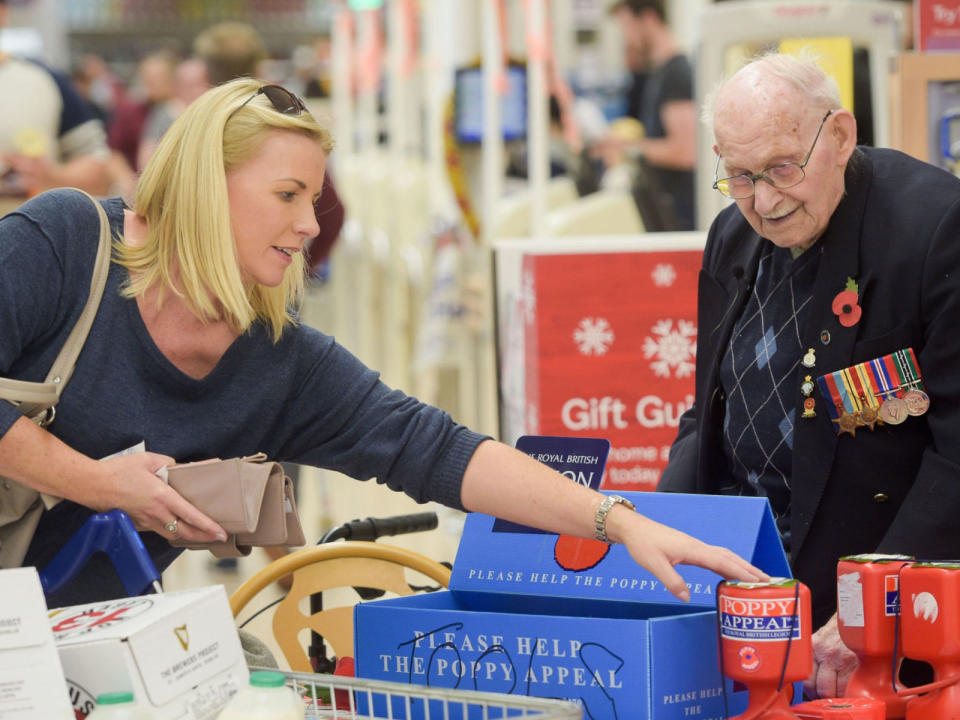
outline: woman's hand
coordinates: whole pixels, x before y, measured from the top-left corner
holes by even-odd
[[[660,580],[669,591],[681,600],[688,601],[690,596],[686,583],[673,566],[679,564],[696,565],[713,571],[725,578],[751,582],[763,582],[769,580],[769,576],[753,566],[727,548],[707,544],[687,534],[652,520],[621,505],[614,505],[607,517],[608,536],[615,541],[624,543],[634,560]]]
[[[170,540],[176,538],[192,542],[226,541],[226,533],[220,526],[192,505],[155,473],[162,468],[175,463],[174,458],[150,452],[140,452],[116,457],[100,461],[104,468],[105,480],[103,484],[105,492],[104,499],[97,502],[100,510],[108,510],[115,507],[124,510],[131,518],[137,528],[143,530],[151,530]]]
[[[142,452],[96,460],[74,450],[50,433],[23,417],[18,419],[0,439],[0,474],[22,483],[40,492],[67,499],[100,512],[117,508],[127,513],[138,529],[154,531],[171,540],[175,537],[194,542],[226,541],[226,535],[222,528],[194,507],[155,474],[160,468],[174,463],[173,458],[149,452]]]

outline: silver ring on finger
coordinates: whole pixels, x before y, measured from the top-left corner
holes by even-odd
[[[171,521],[165,524],[164,529],[168,532],[174,535],[178,534],[179,522],[176,518]]]

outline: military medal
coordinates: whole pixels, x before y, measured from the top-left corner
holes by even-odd
[[[911,389],[906,392],[902,399],[906,408],[907,413],[912,416],[919,416],[925,414],[929,408],[930,403],[929,396],[921,390]]]
[[[883,356],[879,360],[889,388],[888,393],[881,408],[881,417],[887,422],[898,424],[904,422],[909,415],[906,411],[906,406],[902,398],[903,379],[892,354]]]
[[[881,406],[880,411],[880,416],[883,421],[890,424],[897,425],[905,421],[909,415],[907,411],[906,404],[903,400],[894,396],[886,398]]]
[[[810,375],[806,375],[803,382],[801,384],[801,391],[804,397],[809,397],[812,393],[814,389],[814,384]]]
[[[844,413],[832,421],[838,425],[838,434],[848,433],[855,438],[855,432],[858,425],[857,418],[853,415],[848,413]]]
[[[876,424],[879,419],[879,415],[877,410],[871,407],[864,407],[860,413],[860,417],[864,425],[868,427],[872,430],[874,430]]]
[[[843,402],[845,407],[853,408],[851,414],[857,426],[862,426],[866,424],[862,418],[862,411],[863,407],[860,394],[858,395],[851,379],[848,368],[838,371],[834,373]],[[840,428],[844,426],[841,418]]]
[[[903,423],[908,417],[922,415],[929,409],[930,399],[924,388],[913,348],[906,348],[887,355],[818,377],[817,382],[823,395],[827,400],[832,422],[836,424],[838,434],[849,433],[854,437],[857,426],[865,426],[873,430],[877,423],[895,425]],[[811,379],[807,376],[800,388],[806,397],[805,384]]]
[[[869,374],[876,388],[876,395],[881,399],[879,414],[881,421],[895,425],[901,423],[906,417],[906,410],[900,399],[896,397],[892,379],[890,374],[891,370],[887,363],[889,356],[873,359],[866,364],[869,370]]]
[[[907,413],[913,416],[919,416],[925,414],[929,408],[930,404],[929,396],[925,392],[915,389],[911,389],[904,394],[903,401],[905,404]]]
[[[869,363],[861,363],[854,367],[855,375],[864,393],[864,409],[862,413],[862,418],[865,424],[873,430],[877,422],[883,423],[879,413],[881,401],[878,395],[878,388],[871,374],[869,367]]]
[[[807,352],[803,356],[801,362],[802,365],[807,368],[812,368],[815,366],[816,362],[815,352],[813,348],[809,348]]]
[[[920,416],[928,411],[930,404],[929,396],[922,390],[919,370],[912,347],[894,353],[894,359],[904,378],[907,389],[902,398],[905,404],[907,414],[914,416]]]
[[[848,433],[855,437],[856,428],[861,424],[857,411],[849,394],[844,387],[842,383],[841,373],[839,371],[818,377],[817,382],[827,402],[827,406],[830,413],[832,422],[837,426],[838,435]]]
[[[841,376],[844,381],[846,389],[854,399],[858,409],[858,416],[862,425],[867,426],[872,432],[878,419],[877,405],[868,384],[863,380],[861,364],[841,371]]]

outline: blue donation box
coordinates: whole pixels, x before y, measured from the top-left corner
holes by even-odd
[[[362,603],[355,606],[355,658],[358,677],[432,686],[568,699],[582,703],[585,719],[713,720],[724,717],[724,691],[718,662],[716,588],[721,578],[708,570],[684,565],[676,567],[690,588],[690,603],[679,602],[657,579],[634,562],[625,547],[545,533],[477,514],[467,516],[448,591]],[[633,492],[622,494],[636,504],[638,512],[713,544],[725,545],[772,576],[789,576],[790,571],[766,498]],[[729,681],[725,690],[731,715],[746,707],[746,692],[735,692]],[[564,438],[569,447],[557,456],[590,456],[568,445],[584,439]],[[563,473],[577,481],[577,470]]]

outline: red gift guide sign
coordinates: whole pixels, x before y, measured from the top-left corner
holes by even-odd
[[[917,0],[915,7],[915,34],[916,40],[915,45],[919,51],[955,51],[960,50],[960,0]]]
[[[680,415],[693,404],[696,343],[697,280],[702,258],[702,250],[523,256],[523,275],[528,307],[534,311],[526,313],[525,352],[526,429],[529,434],[607,438],[612,443],[602,487],[620,490],[655,490],[677,432]]]

